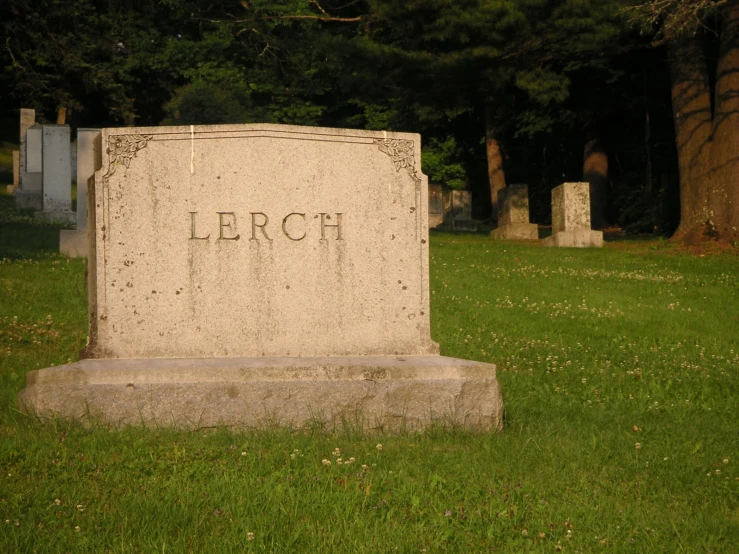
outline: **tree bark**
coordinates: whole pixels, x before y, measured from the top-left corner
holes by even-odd
[[[607,213],[608,175],[608,157],[597,135],[586,138],[583,161],[583,182],[589,182],[590,188],[591,225],[595,229],[601,229],[607,227],[608,223]]]
[[[680,185],[681,220],[673,238],[697,243],[707,235],[728,240],[739,237],[739,146],[739,4],[731,3],[724,9],[720,40],[720,50],[717,71],[714,110],[712,114],[708,68],[703,51],[700,33],[687,38],[669,37],[668,48],[672,85],[671,89],[677,148]]]
[[[715,231],[721,236],[732,239],[739,238],[739,3],[731,3],[725,10],[722,24],[720,49],[716,75],[715,112],[713,121],[712,176],[712,185],[709,189],[708,205]]]
[[[497,139],[494,118],[493,108],[488,104],[486,107],[486,148],[488,171],[489,184],[491,199],[492,213],[491,217],[497,225],[498,219],[498,191],[506,186],[503,164],[503,159],[499,143]]]

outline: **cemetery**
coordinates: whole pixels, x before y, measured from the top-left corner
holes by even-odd
[[[519,225],[527,238],[425,230],[429,212],[424,175],[413,164],[396,168],[393,159],[392,141],[420,141],[417,135],[262,126],[86,130],[90,155],[78,155],[78,173],[86,178],[87,221],[74,231],[34,215],[5,220],[0,270],[8,294],[2,306],[4,463],[8,491],[24,486],[40,496],[38,508],[20,508],[16,500],[3,500],[7,549],[47,545],[64,533],[70,548],[122,546],[117,520],[144,521],[144,500],[163,513],[185,487],[208,500],[186,503],[183,514],[160,518],[150,533],[124,528],[125,543],[220,551],[228,545],[274,544],[277,549],[337,549],[346,536],[368,544],[463,549],[503,543],[541,550],[615,544],[651,553],[658,537],[669,551],[678,539],[664,518],[683,518],[681,537],[721,551],[722,515],[732,508],[728,492],[739,477],[734,469],[737,351],[734,335],[713,314],[736,309],[739,261],[733,253],[713,253],[708,260],[652,242],[588,249],[543,248],[528,229],[525,185],[501,190],[502,227]],[[561,199],[574,189],[582,211],[588,189],[569,183],[558,199],[560,233],[592,234]],[[356,195],[346,198],[343,172],[330,164],[349,155],[375,168],[361,173]],[[178,541],[166,537],[183,524],[184,513],[212,518]],[[220,141],[241,143],[243,164],[219,164]],[[83,232],[79,254],[60,253],[60,236]],[[339,509],[345,515],[333,538],[321,538],[320,529]],[[293,519],[269,508],[288,501],[302,516],[299,533]],[[307,164],[292,151],[307,145],[323,165]],[[685,341],[685,327],[699,326],[713,338]],[[101,144],[121,144],[121,136],[133,137],[125,150],[101,153]],[[376,186],[374,175],[382,175],[383,199],[361,194]],[[518,505],[540,507],[518,519],[507,515]],[[284,167],[252,152],[266,149],[287,162]],[[393,522],[381,540],[372,531],[379,520]],[[712,501],[694,504],[695,490],[710,491]],[[626,504],[622,491],[633,486],[644,491]],[[14,196],[5,195],[3,213],[13,213]],[[302,482],[318,483],[320,494],[302,490]],[[273,183],[267,191],[247,187],[267,179]],[[48,503],[62,525],[42,515]],[[114,506],[89,487],[115,495]],[[588,479],[566,479],[574,466]],[[29,232],[47,236],[43,243],[29,242]],[[604,505],[619,529],[600,517]],[[243,522],[223,526],[220,513]],[[666,508],[666,498],[684,499]]]
[[[11,0],[0,8],[5,47],[0,64],[0,552],[732,552],[739,541],[739,433],[739,189],[737,183],[739,7],[730,2],[541,3],[345,3],[322,0],[205,5],[186,1],[45,5],[41,16],[27,3]]]

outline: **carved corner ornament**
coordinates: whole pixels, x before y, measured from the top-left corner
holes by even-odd
[[[116,166],[122,164],[127,168],[130,166],[131,160],[135,156],[138,151],[146,147],[148,143],[153,137],[153,135],[143,135],[133,134],[131,135],[113,135],[108,138],[108,147],[107,151],[109,158],[109,167],[107,172],[103,178],[107,180],[115,171]]]
[[[397,173],[404,167],[417,186],[421,185],[421,180],[417,173],[415,164],[414,145],[414,141],[402,139],[375,139],[374,142],[378,146],[380,151],[390,156]]]

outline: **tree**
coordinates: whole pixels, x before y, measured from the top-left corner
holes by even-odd
[[[524,0],[517,2],[498,0],[413,0],[402,2],[390,0],[372,0],[368,34],[371,39],[390,48],[397,56],[413,62],[413,101],[420,115],[433,106],[438,114],[451,114],[456,119],[472,108],[480,117],[480,134],[484,139],[489,190],[493,219],[497,218],[497,192],[506,185],[506,149],[516,133],[531,134],[550,131],[554,123],[552,113],[569,95],[570,73],[603,63],[604,53],[621,31],[615,21],[619,17],[613,1],[564,2],[551,0]]]
[[[661,25],[661,35],[667,46],[672,84],[671,91],[680,179],[680,224],[672,238],[696,243],[706,236],[727,240],[739,239],[739,3],[727,0],[654,0],[640,7],[648,23]]]

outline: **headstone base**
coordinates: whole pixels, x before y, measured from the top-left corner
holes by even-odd
[[[519,222],[521,223],[513,223],[502,225],[491,231],[490,237],[497,240],[538,240],[538,227],[536,224]]]
[[[443,226],[441,228],[447,230],[476,232],[478,227],[477,221],[470,219],[451,219],[444,222]]]
[[[76,258],[87,258],[90,245],[87,230],[60,230],[60,253],[66,256]]]
[[[16,189],[14,192],[15,206],[19,209],[31,209],[39,211],[43,209],[43,197],[41,191],[24,191],[21,189]]]
[[[35,214],[36,218],[50,223],[73,224],[76,222],[76,212],[68,211],[40,211]]]
[[[317,425],[329,430],[346,424],[385,431],[421,430],[435,424],[459,425],[472,430],[502,430],[503,403],[494,365],[440,356],[364,356],[348,357],[279,358],[275,357],[179,359],[90,359],[62,366],[28,372],[26,388],[19,397],[21,408],[43,419],[52,418],[76,419],[86,423],[101,422],[112,426],[145,425],[191,428],[219,425],[257,427],[276,425],[297,427]]]
[[[575,231],[563,231],[555,233],[551,236],[541,240],[545,246],[564,247],[595,247],[599,248],[603,246],[603,234],[601,231],[587,230],[579,230]]]
[[[436,228],[444,224],[444,219],[443,214],[429,214],[429,222],[428,224],[429,228]]]

